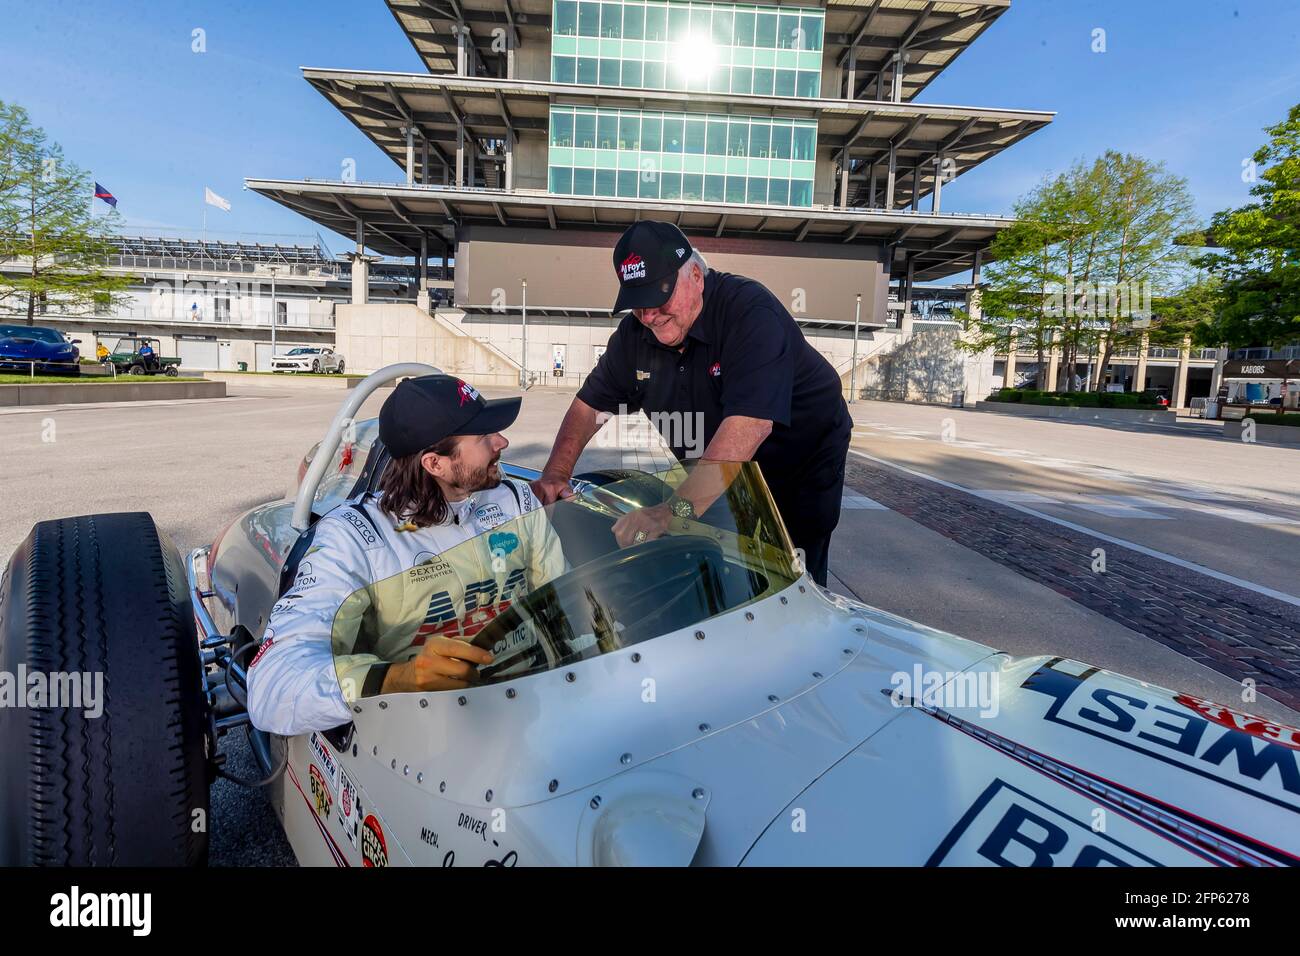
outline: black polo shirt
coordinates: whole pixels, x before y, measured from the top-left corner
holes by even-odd
[[[684,352],[660,344],[632,313],[626,314],[608,341],[607,350],[577,395],[587,405],[604,412],[681,413],[654,420],[678,459],[701,455],[725,417],[736,415],[772,420],[774,428],[754,456],[780,504],[783,490],[798,485],[814,490],[829,482],[828,468],[842,470],[851,424],[838,375],[824,357],[812,347],[780,301],[758,281],[712,270],[705,277],[702,311],[687,335]],[[688,434],[685,415],[703,412],[703,437]]]

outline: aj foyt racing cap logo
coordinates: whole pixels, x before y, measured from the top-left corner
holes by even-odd
[[[625,231],[616,244],[612,260],[620,286],[614,312],[623,312],[633,309],[656,308],[665,304],[674,294],[679,269],[691,258],[693,248],[683,233],[672,223],[645,220],[635,223]]]

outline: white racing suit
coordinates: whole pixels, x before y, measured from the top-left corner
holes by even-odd
[[[413,658],[430,635],[469,639],[515,599],[564,573],[565,563],[559,540],[527,483],[505,478],[500,486],[449,504],[453,515],[447,523],[414,530],[377,506],[378,495],[368,494],[335,507],[312,527],[313,539],[300,562],[294,582],[274,606],[260,646],[248,668],[248,709],[254,727],[285,736],[329,729],[350,721],[350,702],[379,693],[388,664]]]

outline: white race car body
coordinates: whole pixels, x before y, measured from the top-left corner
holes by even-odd
[[[803,575],[720,613],[625,647],[459,692],[388,695],[355,700],[350,727],[269,740],[272,758],[287,754],[287,770],[273,785],[273,800],[300,863],[323,865],[1219,865],[1292,865],[1300,861],[1300,731],[1058,657],[1016,658],[824,591]],[[222,535],[209,558],[215,630],[242,624],[258,637],[279,591],[282,566],[298,534],[291,525],[292,501],[254,508]],[[346,496],[363,472],[374,424],[359,423],[354,442],[318,468],[336,476],[316,492],[318,512]]]

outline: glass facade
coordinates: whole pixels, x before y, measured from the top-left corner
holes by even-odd
[[[817,128],[814,120],[568,106],[550,107],[549,190],[553,194],[803,206],[812,206]]]
[[[825,15],[823,9],[718,3],[572,0],[555,0],[553,5],[551,73],[554,82],[615,87],[802,97],[819,97]]]

